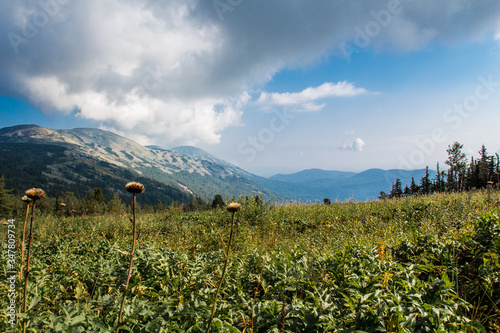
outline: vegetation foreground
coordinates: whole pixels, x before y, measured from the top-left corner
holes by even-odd
[[[137,214],[137,241],[120,330],[134,332],[206,332],[226,257],[228,262],[210,329],[216,332],[500,332],[500,194],[492,190],[456,194],[443,194],[368,202],[350,202],[327,205],[272,205],[256,198],[238,198],[243,208],[236,215],[230,255],[225,252],[231,228],[231,216],[224,208],[188,213],[170,209],[157,213]],[[25,321],[28,332],[113,332],[117,324],[132,247],[129,241],[133,226],[129,214],[120,215],[69,217],[38,214],[35,210],[30,275],[27,287],[28,309],[22,314],[22,284],[17,278],[15,300],[17,319]],[[5,225],[2,245],[0,279],[0,330],[18,329],[9,323],[10,287],[7,244],[9,236]],[[20,239],[23,223],[19,217],[15,222],[16,242]],[[20,257],[18,249],[15,263],[19,265]]]

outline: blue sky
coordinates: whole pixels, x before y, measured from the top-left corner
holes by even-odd
[[[461,142],[469,156],[475,156],[484,142],[490,154],[500,153],[500,2],[491,0],[397,1],[263,0],[170,1],[82,0],[46,0],[40,1],[6,1],[0,18],[0,94],[0,127],[31,123],[53,128],[93,127],[109,130],[144,144],[155,144],[168,148],[181,145],[195,145],[251,172],[266,176],[312,168],[349,171],[360,171],[371,168],[396,168],[413,169],[445,164],[447,147],[455,141]]]

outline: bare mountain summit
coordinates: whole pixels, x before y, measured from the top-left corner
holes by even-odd
[[[260,185],[250,178],[251,174],[194,147],[181,147],[171,150],[144,147],[133,141],[108,131],[89,128],[78,128],[70,130],[62,130],[50,129],[34,125],[22,125],[0,129],[0,142],[5,153],[8,146],[17,145],[16,149],[24,149],[28,147],[31,154],[36,153],[36,148],[41,152],[48,146],[57,146],[62,148],[65,158],[58,159],[58,163],[48,163],[41,172],[50,178],[62,181],[67,181],[63,175],[67,175],[72,165],[78,165],[83,162],[98,166],[95,170],[109,176],[114,175],[115,171],[109,169],[117,168],[168,186],[185,193],[186,197],[193,195],[199,196],[206,200],[211,200],[216,193],[226,197],[250,194],[262,195],[266,198],[272,198],[281,199],[281,195]],[[0,168],[0,173],[5,172]],[[88,186],[92,188],[90,182]]]

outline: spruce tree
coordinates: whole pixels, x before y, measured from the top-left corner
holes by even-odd
[[[495,160],[494,156],[489,156],[488,159],[488,182],[494,182],[495,173],[496,167]]]
[[[396,182],[397,183],[393,184],[392,189],[390,195],[391,198],[398,197],[398,198],[402,196],[403,192],[401,182],[402,181],[398,178],[396,178]]]
[[[444,162],[450,166],[448,173],[447,185],[447,189],[451,191],[458,191],[463,189],[464,184],[465,174],[467,166],[466,154],[462,152],[463,145],[458,142],[454,142],[453,144],[448,146],[447,152],[448,154],[448,159]]]
[[[471,161],[468,168],[467,167],[466,178],[466,189],[469,190],[480,187],[479,174],[479,165],[477,161],[475,161],[473,157],[471,157]]]
[[[403,195],[406,196],[410,196],[412,194],[410,189],[407,184],[406,186],[405,184],[405,187],[403,191]]]
[[[390,198],[399,197],[403,194],[414,194],[416,193],[429,194],[433,192],[441,192],[464,191],[489,187],[500,188],[500,155],[496,152],[494,156],[489,156],[484,143],[478,152],[480,156],[476,159],[472,156],[469,164],[467,160],[466,154],[462,152],[463,145],[458,142],[455,142],[447,148],[448,158],[445,162],[450,168],[446,171],[440,171],[439,161],[436,166],[436,176],[431,180],[429,174],[429,168],[426,166],[425,176],[420,179],[420,187],[415,184],[414,178],[411,179],[411,184],[402,191],[400,179],[396,179],[396,183],[392,185],[392,189],[388,197]],[[380,198],[385,198],[386,194],[381,192]]]
[[[421,178],[420,183],[420,187],[422,195],[423,194],[429,194],[431,190],[431,182],[429,176],[429,170],[427,166],[426,169],[425,176]]]
[[[486,187],[487,184],[490,179],[490,168],[489,159],[485,145],[483,144],[480,151],[479,150],[480,157],[479,161],[477,163],[477,168],[478,170],[476,171],[478,175],[477,183],[476,187],[478,188],[482,188]]]
[[[433,188],[433,191],[440,192],[444,192],[445,190],[445,183],[444,178],[446,175],[447,174],[443,171],[440,171],[439,161],[438,163],[437,161],[436,170],[436,176]]]
[[[419,188],[416,184],[413,177],[411,178],[410,189],[410,194],[419,194],[420,189]]]
[[[214,199],[212,201],[212,209],[221,208],[225,206],[224,200],[223,200],[221,195],[220,194],[216,194],[214,197]]]
[[[498,153],[495,154],[496,159],[496,163],[495,171],[492,178],[493,183],[498,187],[498,185],[500,181],[500,157]]]

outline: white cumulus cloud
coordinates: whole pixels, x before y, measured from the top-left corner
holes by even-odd
[[[356,138],[354,141],[350,142],[345,142],[338,148],[341,150],[348,150],[361,152],[362,151],[364,146],[365,146],[365,142],[360,138]]]
[[[345,81],[336,83],[327,82],[317,87],[309,87],[300,92],[294,93],[287,92],[285,93],[270,93],[262,92],[260,96],[257,100],[257,104],[261,105],[264,109],[273,106],[296,106],[296,108],[290,109],[296,112],[312,112],[321,110],[326,105],[313,103],[317,100],[332,97],[352,97],[358,95],[368,93],[364,88],[357,88],[351,83]]]

